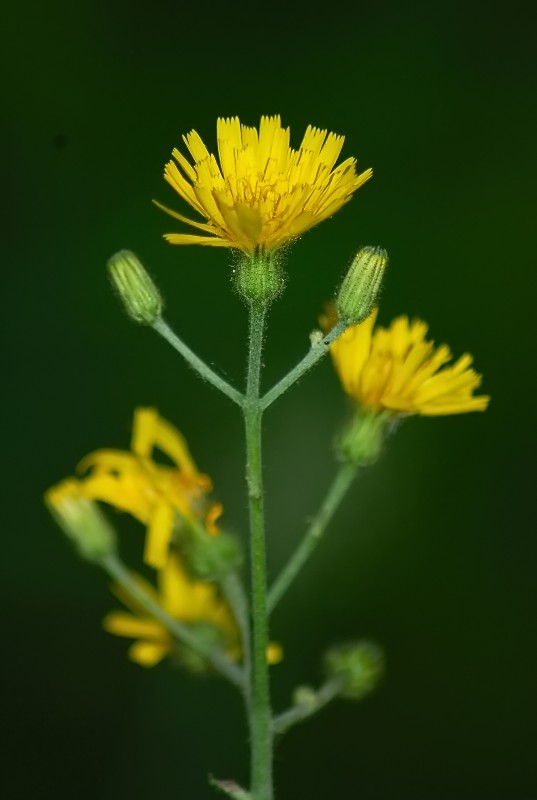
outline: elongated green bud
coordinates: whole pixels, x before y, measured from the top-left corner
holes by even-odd
[[[111,281],[128,315],[135,321],[141,324],[151,325],[162,315],[163,303],[160,293],[149,274],[135,254],[127,250],[121,250],[109,259],[107,266]]]
[[[75,479],[69,478],[45,492],[45,502],[54,517],[63,531],[73,543],[82,557],[89,561],[95,562],[110,554],[115,552],[116,542],[115,532],[95,502],[82,496],[80,492],[79,484]]]
[[[338,316],[350,325],[360,323],[368,317],[376,301],[381,286],[388,260],[387,252],[379,247],[363,247],[356,255],[343,281],[335,302]]]
[[[339,696],[350,699],[361,699],[375,689],[384,672],[384,655],[381,649],[373,643],[366,641],[361,641],[334,648],[325,655],[325,667],[329,677],[336,677],[340,679],[342,687]]]

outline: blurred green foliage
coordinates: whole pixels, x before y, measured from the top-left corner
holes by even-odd
[[[534,11],[520,3],[356,3],[350,10],[276,4],[203,8],[176,2],[31,1],[4,9],[4,71],[9,79],[4,99],[4,349],[6,499],[2,582],[7,610],[4,688],[8,703],[7,798],[211,797],[207,775],[247,780],[246,733],[238,698],[223,683],[193,680],[164,666],[148,673],[126,661],[126,643],[102,633],[99,620],[114,603],[102,574],[76,559],[40,503],[43,489],[72,471],[80,456],[101,446],[126,447],[134,406],[153,403],[186,434],[199,467],[212,476],[230,528],[245,533],[242,432],[238,410],[203,384],[152,331],[132,325],[121,312],[106,280],[104,262],[119,248],[133,249],[151,268],[166,299],[168,318],[189,344],[234,383],[244,379],[246,312],[231,291],[229,253],[168,246],[160,236],[176,225],[150,204],[152,196],[180,210],[180,202],[161,178],[163,165],[182,134],[194,127],[213,147],[216,116],[236,114],[254,126],[262,113],[281,113],[297,145],[308,122],[346,135],[344,156],[357,155],[361,169],[372,165],[376,175],[335,218],[307,234],[288,254],[289,288],[271,313],[265,375],[269,386],[305,352],[317,315],[360,245],[381,245],[391,254],[379,321],[403,312],[427,319],[434,339],[473,353],[493,402],[487,414],[408,421],[379,462],[361,478],[311,564],[275,614],[272,636],[285,644],[286,660],[273,671],[275,707],[284,709],[296,684],[319,682],[324,648],[356,636],[378,640],[387,654],[387,676],[377,691],[360,705],[340,702],[289,735],[277,752],[279,799],[334,797],[425,800],[535,798],[536,541],[531,525],[534,350],[535,92]],[[347,408],[328,362],[306,377],[267,414],[266,465],[271,576],[280,568],[319,501],[334,469],[330,446]],[[124,552],[133,561],[141,555],[140,529],[118,516]]]

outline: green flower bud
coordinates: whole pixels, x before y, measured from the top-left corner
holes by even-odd
[[[97,562],[114,552],[116,548],[116,541],[115,532],[101,511],[97,503],[80,495],[79,483],[74,479],[68,479],[45,492],[45,502],[52,514],[63,531],[73,543],[82,557],[91,562]]]
[[[127,250],[122,250],[115,254],[108,262],[107,266],[112,283],[128,315],[135,321],[142,324],[151,325],[161,316],[163,305],[161,296],[151,277],[135,254]]]
[[[325,655],[325,667],[329,677],[341,679],[341,687],[340,696],[349,699],[361,699],[375,689],[384,672],[385,666],[384,654],[378,646],[371,642],[363,641],[345,645],[331,650]]]
[[[356,255],[343,281],[335,302],[338,317],[350,325],[360,323],[368,317],[376,301],[381,286],[388,260],[387,252],[379,247],[363,247]]]
[[[191,574],[197,578],[210,581],[219,580],[224,577],[239,565],[242,560],[242,553],[240,545],[236,538],[228,534],[220,532],[215,537],[202,530],[190,531],[189,537],[183,543],[183,553]]]
[[[316,691],[313,687],[306,685],[301,685],[296,687],[293,693],[293,705],[306,711],[315,710],[318,704],[318,696]]]
[[[234,271],[235,287],[247,302],[265,308],[281,294],[285,285],[285,281],[280,258],[273,253],[267,253],[260,251],[251,256],[241,256]]]
[[[342,460],[361,465],[371,464],[379,457],[385,439],[388,421],[390,414],[368,410],[356,410],[351,419],[344,429],[337,442],[337,448],[339,455]]]

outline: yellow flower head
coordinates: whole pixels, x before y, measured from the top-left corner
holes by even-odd
[[[174,619],[188,625],[203,626],[211,631],[215,641],[232,660],[239,660],[241,652],[239,631],[227,603],[220,597],[214,584],[190,578],[176,555],[172,554],[167,560],[165,567],[158,572],[158,591],[147,581],[139,575],[134,576],[142,589]],[[110,612],[103,621],[104,629],[116,635],[135,639],[128,652],[130,660],[147,667],[154,666],[174,650],[173,639],[162,623],[149,614],[127,593],[116,585],[112,590],[131,612],[121,611]]]
[[[141,576],[135,574],[136,581],[155,602],[174,619],[193,628],[203,628],[205,637],[210,636],[211,643],[221,648],[232,661],[239,661],[242,656],[242,646],[239,630],[228,603],[221,597],[215,584],[190,577],[176,554],[171,554],[167,560],[165,567],[157,573],[158,591]],[[118,586],[113,586],[113,591],[130,611],[112,611],[104,618],[103,625],[106,631],[119,636],[135,639],[128,652],[129,658],[142,666],[153,667],[174,650],[174,640],[161,622],[145,611],[130,594]],[[269,664],[278,664],[283,656],[282,647],[277,643],[269,643],[266,656]]]
[[[453,358],[447,345],[434,346],[434,342],[426,339],[428,326],[417,318],[410,322],[407,316],[395,318],[388,329],[378,327],[374,330],[378,309],[374,309],[370,316],[363,323],[349,327],[331,346],[331,353],[335,367],[345,391],[360,407],[374,411],[386,411],[434,416],[486,410],[489,402],[489,396],[474,396],[473,392],[481,383],[481,376],[471,369],[472,357],[466,353],[450,366],[444,366]],[[330,309],[320,320],[323,330],[330,330],[335,321],[334,310]]]
[[[204,218],[204,222],[194,221],[157,203],[160,208],[178,220],[200,230],[200,234],[171,233],[164,236],[172,244],[196,244],[235,248],[251,255],[257,250],[272,251],[299,236],[340,209],[358,188],[372,176],[371,168],[360,174],[356,173],[356,159],[350,157],[335,168],[345,138],[308,125],[298,151],[290,148],[290,129],[282,128],[280,116],[263,116],[258,129],[241,124],[237,117],[217,120],[218,159],[210,153],[195,130],[182,138],[193,160],[193,166],[176,147],[172,154],[174,159],[166,164],[164,178],[188,204]]]
[[[212,487],[210,479],[197,471],[184,438],[172,425],[160,417],[155,409],[139,408],[135,411],[131,448],[132,452],[117,450],[99,450],[85,457],[78,467],[80,472],[90,471],[79,481],[81,493],[87,498],[102,501],[122,511],[128,512],[147,527],[144,561],[155,568],[164,568],[175,525],[181,520],[201,520],[211,534],[217,532],[215,523],[222,511],[221,505],[209,501],[207,496]],[[167,466],[156,462],[153,457],[154,449],[160,450],[173,462],[173,466]]]

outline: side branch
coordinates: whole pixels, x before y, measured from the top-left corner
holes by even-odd
[[[161,316],[150,326],[168,341],[176,351],[180,353],[194,370],[203,378],[238,405],[242,408],[244,400],[244,396],[227,382],[223,379],[190,349],[174,332]]]
[[[221,579],[220,583],[225,596],[233,612],[240,630],[243,654],[243,670],[245,678],[250,675],[251,666],[250,620],[248,602],[242,582],[236,572],[232,572]],[[243,688],[244,699],[248,713],[251,711],[251,688],[249,680],[245,680]]]
[[[299,363],[261,398],[260,403],[262,410],[266,409],[304,374],[320,360],[328,351],[331,343],[340,336],[348,326],[347,322],[340,320],[329,333],[318,342],[312,345],[309,351]]]
[[[273,611],[280,599],[286,592],[314,550],[355,477],[358,468],[356,464],[346,461],[339,469],[317,513],[293,554],[269,590],[267,601],[267,606],[269,613]]]
[[[340,678],[334,677],[321,686],[316,692],[312,692],[312,696],[310,702],[302,705],[296,705],[273,718],[273,734],[280,735],[298,723],[314,715],[333,700],[340,695],[342,687],[342,682]]]

